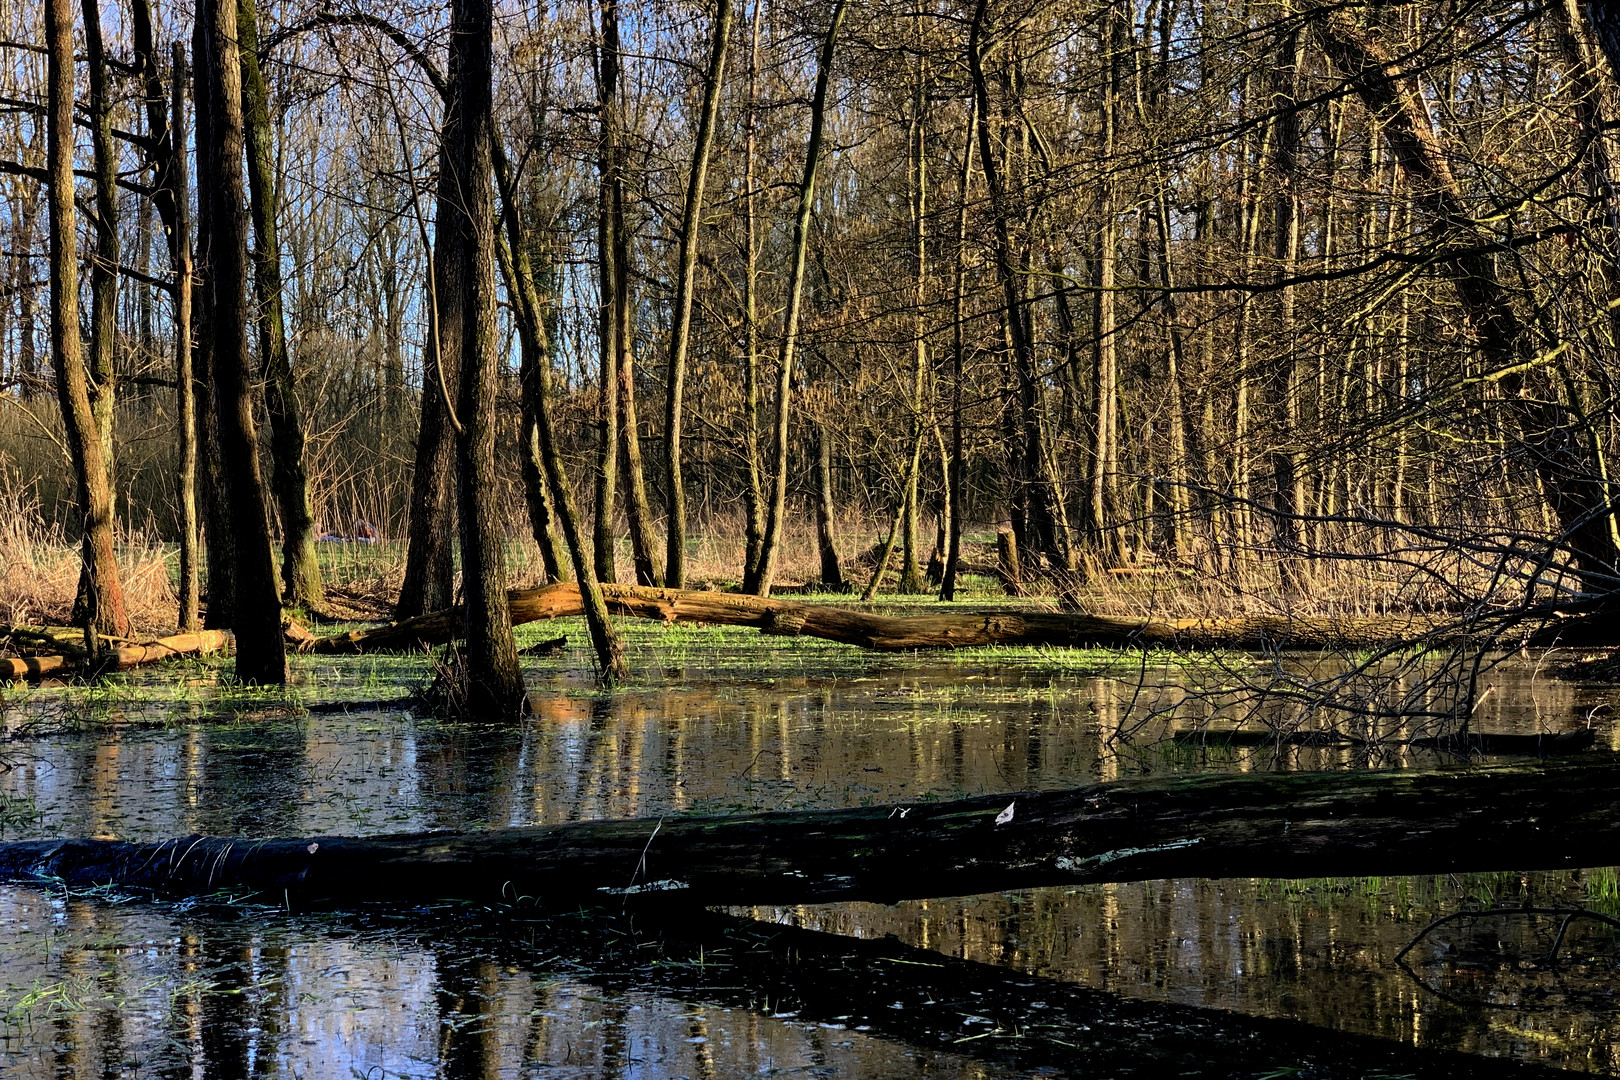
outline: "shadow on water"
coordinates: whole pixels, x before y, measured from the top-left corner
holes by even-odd
[[[1430,919],[1461,908],[1617,902],[1612,872],[1311,882],[1163,881],[907,903],[756,910],[677,927],[390,909],[330,915],[138,903],[0,887],[0,1072],[7,1076],[299,1076],[585,1077],[1162,1075],[1179,1072],[1274,1075],[1481,1075],[1513,1059],[1596,1072],[1620,1072],[1612,935],[1586,926],[1564,971],[1535,966],[1546,929],[1502,923],[1472,939],[1436,937],[1413,965],[1429,990],[1395,966],[1394,957]],[[1228,720],[1214,687],[1251,659],[1231,657],[1197,670],[1185,659],[998,652],[876,657],[800,641],[678,628],[640,638],[638,667],[661,681],[604,695],[591,689],[582,652],[529,664],[535,717],[520,726],[451,725],[362,702],[397,696],[421,662],[368,658],[303,658],[292,700],[193,689],[171,698],[150,674],[96,692],[38,689],[0,700],[0,729],[25,735],[2,748],[17,766],[0,776],[4,837],[94,835],[143,840],[192,833],[245,836],[467,829],[692,811],[799,809],[930,800],[1171,772],[1355,767],[1357,752],[1333,747],[1188,747],[1163,739],[1189,718]],[[1498,733],[1563,730],[1593,713],[1605,692],[1546,680],[1529,664],[1497,667],[1473,723]],[[1423,767],[1453,760],[1406,746],[1379,763]],[[348,712],[299,713],[299,700],[359,702]],[[1491,1056],[1456,1059],[1409,1051],[1408,1046]],[[1615,730],[1600,721],[1597,745],[1614,750]]]

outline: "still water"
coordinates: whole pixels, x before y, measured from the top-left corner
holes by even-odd
[[[905,903],[751,910],[674,948],[645,927],[563,925],[496,911],[376,909],[337,913],[288,912],[215,898],[204,905],[0,886],[0,1074],[9,1077],[587,1077],[1164,1075],[1152,1038],[1111,1028],[1297,1021],[1353,1036],[1566,1069],[1620,1074],[1620,943],[1606,922],[1518,912],[1450,922],[1395,959],[1432,919],[1466,909],[1587,907],[1615,915],[1616,875],[1594,872],[1289,882],[1171,880]],[[4,838],[321,835],[493,827],[675,812],[813,808],[940,799],[1177,771],[1449,764],[1424,751],[1187,747],[1165,737],[1192,722],[1251,715],[1242,685],[1298,690],[1338,679],[1320,660],[1228,657],[1206,662],[1012,651],[876,657],[835,646],[726,630],[641,630],[631,657],[644,682],[607,695],[591,691],[582,652],[529,663],[535,717],[518,727],[450,725],[386,704],[422,678],[419,662],[366,658],[303,658],[291,697],[222,691],[210,666],[137,674],[110,687],[13,690],[2,701],[0,825]],[[1515,734],[1595,725],[1599,750],[1616,748],[1603,689],[1553,680],[1529,661],[1512,660],[1475,679],[1474,729]],[[819,945],[743,963],[745,927],[799,926],[915,951],[855,962],[844,985],[779,984],[777,976]],[[934,978],[929,957],[983,964],[950,977],[1000,980],[979,1010],[916,978],[862,1006],[860,965]],[[1448,707],[1460,688],[1417,672],[1334,684],[1341,695],[1380,694],[1408,714]],[[1329,1037],[1298,1025],[1224,1032],[1276,1049],[1273,1074],[1297,1061],[1283,1045]],[[1107,1012],[1115,996],[1160,1013],[1090,1025],[1075,1011]],[[1301,694],[1282,692],[1250,718],[1299,720]],[[1415,1058],[1411,1073],[1495,1068],[1483,1057],[1463,1066]],[[1267,1073],[1265,1054],[1240,1067],[1204,1061],[1210,1072]]]

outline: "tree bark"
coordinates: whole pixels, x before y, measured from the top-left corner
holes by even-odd
[[[660,906],[787,904],[918,899],[1037,887],[1184,877],[1301,878],[1565,869],[1611,865],[1620,859],[1620,823],[1609,810],[1620,795],[1620,768],[1607,758],[1589,764],[1491,766],[1439,771],[1265,773],[1117,781],[1065,790],[992,795],[956,801],[804,812],[673,816],[457,833],[252,840],[193,837],[139,844],[110,840],[47,840],[0,843],[0,879],[149,888],[168,894],[249,890],[280,899],[357,901],[451,899],[492,902],[522,897],[542,906],[621,905],[640,897]]]
[[[61,677],[110,670],[122,670],[164,660],[213,652],[225,647],[232,641],[229,633],[217,630],[207,630],[199,632],[189,632],[147,642],[110,647],[99,660],[91,660],[87,667],[82,658],[64,655],[45,655],[36,657],[0,659],[0,677],[17,680]]]
[[[73,43],[74,9],[71,0],[47,0],[45,13],[48,50],[48,92],[49,252],[51,279],[51,339],[58,394],[69,452],[75,473],[81,519],[83,564],[89,587],[83,594],[84,609],[76,613],[92,638],[98,633],[125,634],[129,624],[114,548],[112,495],[102,440],[90,397],[88,381],[80,345],[76,217],[73,166],[74,134],[74,66]]]
[[[621,424],[618,370],[623,354],[618,344],[619,320],[618,292],[620,277],[615,261],[621,249],[618,233],[623,226],[622,161],[618,129],[617,104],[620,55],[618,0],[604,0],[598,62],[598,100],[599,124],[597,226],[599,310],[598,314],[599,362],[601,391],[599,439],[595,478],[594,564],[600,581],[617,581],[617,549],[615,511],[618,488],[619,429]]]
[[[819,171],[831,74],[839,31],[848,6],[848,0],[837,0],[819,55],[816,84],[811,106],[811,125],[803,175],[800,183],[783,330],[778,359],[777,403],[773,429],[774,458],[771,491],[757,566],[744,585],[744,591],[768,597],[773,582],[784,530],[791,410],[791,386],[796,357],[810,223]]]
[[[238,0],[238,28],[241,35],[242,86],[251,210],[255,240],[252,261],[261,367],[265,380],[265,400],[270,426],[271,485],[282,525],[282,579],[286,604],[318,611],[325,603],[315,544],[315,522],[310,503],[305,451],[305,426],[288,349],[282,298],[281,255],[277,229],[279,198],[276,181],[269,93],[258,62],[259,35],[256,0]]]
[[[117,383],[115,360],[118,278],[121,248],[118,224],[117,155],[112,136],[112,101],[109,94],[107,53],[103,41],[99,3],[94,0],[84,0],[82,5],[90,95],[88,100],[96,200],[94,227],[96,246],[91,272],[90,354],[88,364],[90,402],[95,416],[110,487],[116,492],[114,430]],[[85,583],[81,580],[81,598]]]
[[[178,624],[181,631],[194,632],[199,628],[200,597],[198,556],[197,479],[197,398],[191,337],[193,273],[189,217],[189,199],[184,154],[173,154],[164,173],[170,182],[173,211],[170,246],[174,275],[175,362],[177,397],[179,460],[176,496],[180,511],[180,598]],[[184,110],[186,57],[181,42],[173,43],[171,147],[184,144],[186,129]]]
[[[213,370],[220,448],[235,554],[235,589],[233,622],[237,643],[236,677],[242,682],[278,684],[286,682],[287,668],[281,621],[280,591],[277,585],[253,411],[251,370],[247,336],[247,228],[243,171],[244,129],[236,0],[206,0],[199,11],[204,30],[211,140],[203,151],[211,160],[212,187],[205,193],[210,203]]]
[[[447,118],[440,159],[459,194],[455,232],[466,246],[458,259],[466,269],[459,306],[464,313],[457,413],[462,423],[457,436],[458,491],[460,508],[467,707],[470,715],[514,719],[525,695],[508,606],[495,454],[498,365],[497,293],[495,279],[495,210],[491,187],[493,123],[493,8],[491,0],[453,0],[451,66],[455,73],[454,122]]]
[[[817,424],[817,495],[815,507],[818,552],[821,566],[821,584],[833,590],[842,590],[847,587],[841,568],[841,560],[837,545],[835,526],[832,472],[831,436],[826,421]]]
[[[683,211],[668,365],[665,420],[665,439],[668,498],[665,581],[672,588],[684,588],[687,519],[682,457],[682,431],[686,367],[699,236],[708,166],[724,81],[734,0],[716,0],[710,58]]]

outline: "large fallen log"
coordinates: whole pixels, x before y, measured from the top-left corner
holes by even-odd
[[[932,804],[875,806],[828,811],[597,821],[479,832],[255,840],[190,837],[146,844],[87,839],[0,843],[0,879],[52,878],[74,885],[113,884],[186,894],[225,888],[313,900],[450,899],[529,901],[552,906],[642,900],[699,904],[775,904],[940,897],[1040,886],[1182,877],[1318,877],[1544,869],[1620,865],[1620,762],[1608,756],[1592,762],[1419,771],[1209,775],[1128,781]]]
[[[1425,615],[1307,618],[1271,616],[1171,620],[1072,613],[1016,611],[956,612],[911,616],[880,615],[846,608],[740,594],[603,584],[602,590],[610,611],[615,615],[659,620],[757,627],[767,633],[811,636],[872,649],[930,649],[995,645],[1118,646],[1360,648],[1462,637],[1466,630],[1454,618]],[[453,608],[373,629],[318,638],[309,648],[321,654],[417,648],[447,642],[460,633],[463,615]],[[583,614],[577,583],[561,583],[508,593],[513,625]]]
[[[197,633],[181,634],[146,642],[122,645],[104,652],[101,664],[90,664],[82,654],[45,655],[20,658],[0,658],[0,676],[14,680],[66,676],[94,671],[120,670],[184,656],[205,654],[226,647],[232,639],[228,631],[206,630]]]

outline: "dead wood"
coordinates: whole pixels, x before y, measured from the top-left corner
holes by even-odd
[[[184,656],[206,654],[226,647],[231,641],[231,635],[226,631],[208,630],[196,633],[175,635],[142,643],[127,644],[108,650],[101,664],[91,664],[82,651],[72,654],[44,655],[22,658],[0,659],[0,676],[16,680],[69,676],[93,671],[120,670]]]
[[[226,889],[310,900],[459,899],[569,906],[580,904],[780,904],[943,897],[1032,887],[1179,877],[1320,877],[1576,868],[1620,863],[1620,761],[1606,755],[1590,762],[1457,768],[1440,771],[1265,773],[1144,779],[928,804],[870,806],[826,811],[648,818],[459,833],[242,840],[194,836],[147,844],[88,839],[0,843],[0,879],[56,879],[71,885],[110,884],[186,894]]]
[[[1433,641],[1464,636],[1454,618],[1421,614],[1374,617],[1323,617],[1250,616],[1201,619],[1162,619],[1070,613],[1019,611],[957,612],[910,616],[880,615],[846,608],[740,594],[603,584],[602,590],[611,614],[657,620],[756,627],[766,633],[810,636],[872,649],[923,649],[1005,645],[1089,646],[1167,646],[1201,648],[1362,648],[1388,646],[1421,639]],[[309,648],[318,654],[416,648],[441,644],[459,634],[462,623],[459,609],[431,613],[382,627],[316,639]],[[577,584],[560,583],[508,593],[513,624],[582,615],[583,608]]]

